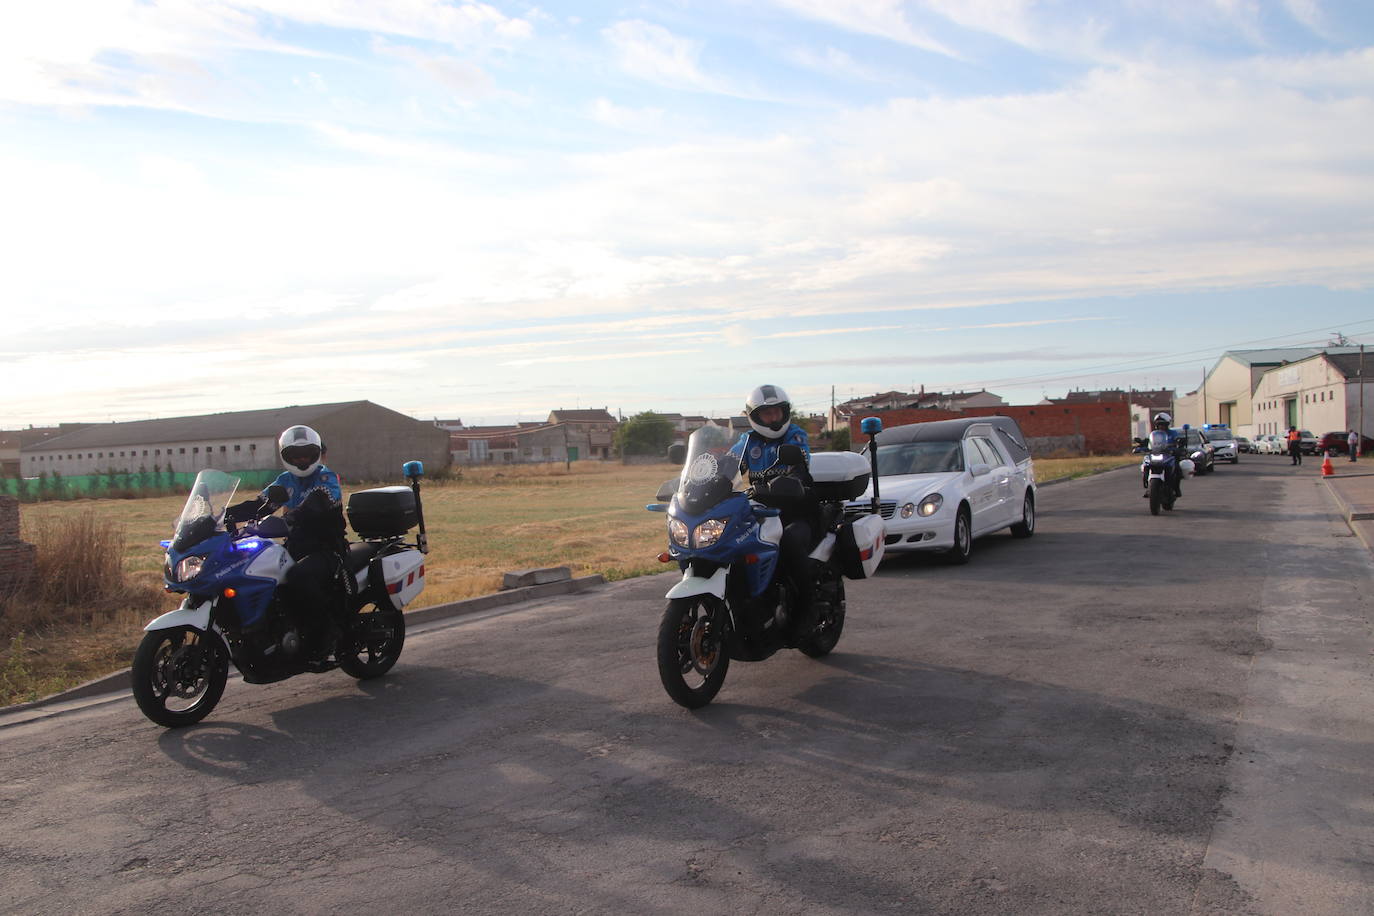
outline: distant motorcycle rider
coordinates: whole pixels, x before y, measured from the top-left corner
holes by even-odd
[[[785,391],[776,385],[763,385],[754,389],[746,398],[744,411],[751,427],[730,449],[730,454],[740,459],[740,470],[747,474],[757,500],[780,510],[784,529],[779,545],[780,572],[787,579],[794,601],[785,624],[792,625],[796,633],[806,633],[815,623],[810,584],[808,555],[812,545],[814,502],[809,492],[813,483],[808,467],[810,453],[808,437],[804,429],[792,422],[792,405]],[[781,462],[779,452],[782,445],[794,445],[801,449],[803,461],[797,465]],[[788,478],[796,480],[801,486],[789,485],[774,487],[777,482]]]
[[[1175,458],[1170,471],[1170,482],[1175,498],[1181,498],[1182,461],[1186,456],[1186,441],[1176,430],[1172,429],[1172,417],[1169,413],[1161,411],[1152,418],[1152,432],[1161,431],[1167,435],[1170,449]],[[1149,498],[1149,471],[1142,471],[1142,480],[1145,490],[1142,497]]]

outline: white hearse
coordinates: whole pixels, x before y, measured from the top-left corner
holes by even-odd
[[[886,525],[887,552],[943,551],[953,563],[968,563],[974,539],[1007,528],[1019,539],[1034,535],[1036,492],[1033,462],[1023,434],[1013,418],[999,416],[942,420],[895,427],[876,434],[880,511]],[[871,484],[863,499],[850,501],[845,512],[856,515],[870,507],[873,493]]]

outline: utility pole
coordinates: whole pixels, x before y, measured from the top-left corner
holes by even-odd
[[[1365,414],[1365,386],[1364,355],[1365,345],[1361,342],[1360,349],[1359,370],[1360,386],[1359,409],[1359,416],[1356,426],[1356,430],[1359,437],[1356,448],[1363,442],[1364,430],[1363,426]]]
[[[1206,373],[1204,366],[1202,377],[1202,383],[1200,388],[1202,401],[1202,425],[1206,425],[1207,419]]]

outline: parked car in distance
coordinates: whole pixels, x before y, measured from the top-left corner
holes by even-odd
[[[1310,430],[1299,430],[1300,442],[1300,449],[1303,454],[1314,455],[1318,453],[1318,439]]]
[[[1239,451],[1237,442],[1229,426],[1218,424],[1205,424],[1202,428],[1202,432],[1208,442],[1212,445],[1214,460],[1226,460],[1233,464],[1239,463]]]
[[[1318,443],[1317,450],[1320,454],[1328,451],[1333,455],[1348,455],[1349,446],[1348,441],[1349,430],[1324,433]],[[1363,435],[1360,439],[1360,455],[1368,455],[1374,447],[1374,439]]]
[[[1254,444],[1250,438],[1242,436],[1236,436],[1235,439],[1238,451],[1242,453],[1254,453]]]
[[[1284,449],[1282,440],[1278,436],[1271,434],[1263,434],[1255,437],[1253,441],[1253,446],[1256,453],[1269,455],[1282,453]]]
[[[886,525],[887,557],[897,552],[942,551],[952,563],[968,563],[974,539],[1009,527],[1014,537],[1029,538],[1035,529],[1036,491],[1033,462],[1024,437],[1013,418],[992,416],[943,420],[893,427],[876,435],[879,508]],[[869,511],[873,489],[871,483],[866,497],[846,504],[846,517],[855,517]]]

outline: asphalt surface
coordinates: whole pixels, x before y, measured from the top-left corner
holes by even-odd
[[[359,685],[338,671],[257,688],[234,680],[207,722],[172,732],[146,722],[129,699],[85,705],[26,722],[0,717],[0,912],[127,913],[431,913],[1373,913],[1374,853],[1374,681],[1371,676],[1374,564],[1313,472],[1257,457],[1188,483],[1177,511],[1152,518],[1129,469],[1043,489],[1037,536],[1025,542],[1003,534],[977,541],[972,564],[953,568],[923,557],[886,562],[876,579],[849,584],[849,623],[835,654],[818,661],[788,651],[762,663],[733,665],[717,702],[694,714],[672,705],[658,684],[652,643],[670,576],[632,580],[413,630],[400,663],[388,678]]]

